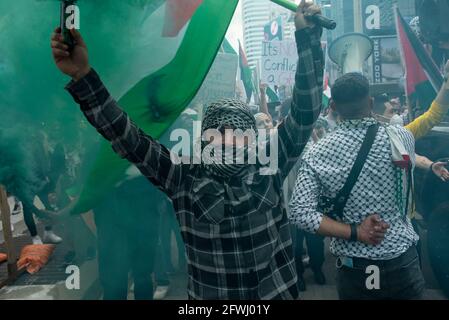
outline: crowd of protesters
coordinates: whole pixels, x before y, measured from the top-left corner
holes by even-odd
[[[175,165],[172,160],[174,156],[165,146],[140,131],[109,95],[97,74],[88,64],[86,46],[78,32],[73,33],[80,50],[73,50],[71,58],[57,31],[52,38],[53,53],[58,67],[74,79],[67,89],[79,104],[87,119],[113,146],[114,150],[133,164],[123,182],[117,185],[117,192],[95,210],[98,238],[100,277],[106,299],[127,299],[128,272],[133,274],[135,298],[150,299],[153,295],[151,276],[154,269],[160,290],[155,290],[159,299],[169,291],[167,277],[157,271],[159,265],[168,262],[161,255],[161,247],[171,248],[170,239],[163,241],[169,233],[158,235],[159,220],[169,214],[168,206],[173,206],[185,245],[188,270],[188,294],[190,299],[295,299],[305,290],[303,253],[305,240],[309,261],[316,282],[321,285],[327,282],[322,268],[324,260],[324,237],[332,238],[330,250],[338,258],[337,287],[341,299],[417,299],[423,297],[424,281],[419,264],[417,248],[419,238],[411,221],[413,210],[413,171],[416,165],[431,170],[443,180],[449,178],[445,163],[436,163],[415,155],[415,139],[425,135],[440,122],[449,105],[449,90],[444,87],[427,113],[411,122],[398,100],[384,97],[375,100],[370,96],[368,80],[359,74],[346,74],[334,83],[330,107],[322,114],[323,55],[320,43],[321,30],[304,19],[304,11],[319,10],[305,3],[299,9],[296,20],[299,63],[292,98],[282,102],[275,114],[270,113],[262,84],[259,112],[254,115],[246,104],[236,100],[222,100],[205,108],[201,131],[235,129],[276,130],[279,141],[279,169],[273,175],[260,175],[256,165],[228,164],[220,155],[201,165]],[[364,287],[367,267],[373,264],[382,270],[381,289],[374,291]],[[239,142],[225,138],[221,141],[209,141],[211,145],[229,146],[235,150]],[[243,141],[243,149],[246,153],[251,147],[249,141]],[[160,204],[152,213],[147,213],[152,203]],[[265,147],[273,143],[272,136],[268,136]],[[183,261],[184,252],[180,250],[178,261]],[[159,190],[147,183],[149,179]],[[123,215],[129,209],[134,214]]]
[[[114,151],[130,162],[126,175],[93,210],[96,224],[99,274],[104,299],[123,300],[129,297],[129,273],[133,279],[133,290],[135,299],[164,299],[170,291],[170,275],[176,270],[187,273],[187,292],[190,299],[298,299],[301,291],[308,290],[303,275],[308,265],[312,271],[317,285],[327,284],[324,266],[326,236],[330,239],[330,250],[337,259],[337,288],[340,299],[419,299],[423,297],[425,283],[419,260],[419,236],[417,232],[413,174],[416,167],[431,172],[442,181],[449,181],[448,162],[434,161],[415,153],[415,140],[426,135],[441,122],[449,107],[449,86],[446,82],[434,102],[423,115],[413,120],[403,99],[386,95],[371,97],[369,81],[359,73],[349,73],[337,79],[332,88],[331,101],[324,109],[322,103],[324,58],[321,45],[321,28],[306,20],[304,15],[320,12],[319,7],[302,2],[295,18],[297,47],[299,59],[295,83],[290,96],[273,105],[267,101],[265,84],[260,85],[260,103],[255,109],[238,100],[224,99],[210,105],[203,110],[201,131],[251,130],[268,132],[266,143],[258,145],[258,152],[265,152],[273,144],[277,145],[278,171],[262,175],[263,164],[240,164],[226,161],[240,153],[249,155],[253,144],[248,138],[202,141],[202,151],[211,145],[222,151],[212,154],[202,164],[178,164],[172,160],[184,156],[171,153],[168,139],[155,140],[140,130],[110,95],[96,72],[88,63],[86,45],[78,31],[71,31],[77,45],[69,53],[58,28],[52,36],[53,57],[58,68],[73,79],[67,88],[91,125],[112,144]],[[49,148],[45,132],[35,137],[36,158],[41,158],[35,172],[41,183],[29,198],[18,199],[14,211],[22,209],[33,243],[59,243],[64,240],[55,234],[47,216],[69,205],[74,200],[62,191],[65,178],[71,170],[67,162],[71,158],[66,147],[55,141]],[[367,267],[380,268],[380,288],[374,291],[366,286]],[[190,128],[197,112],[188,108],[172,128]],[[44,220],[44,236],[39,238],[33,214]],[[40,199],[44,209],[36,208],[35,197]],[[174,241],[177,249],[172,253]],[[178,266],[173,266],[173,256]]]

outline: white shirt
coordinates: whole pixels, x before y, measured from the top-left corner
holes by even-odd
[[[341,239],[331,239],[331,252],[338,256],[356,257],[377,260],[386,260],[398,257],[419,240],[418,236],[414,231],[410,221],[400,208],[399,198],[403,199],[403,194],[399,194],[397,174],[400,169],[393,164],[391,158],[391,145],[384,126],[381,126],[358,180],[353,189],[344,211],[343,222],[349,224],[355,223],[359,224],[369,216],[377,213],[390,227],[383,242],[378,246],[371,246],[358,242],[351,242]],[[289,217],[292,222],[309,232],[316,233],[320,226],[323,216],[318,210],[319,198],[323,195],[333,199],[343,186],[354,163],[363,141],[368,127],[377,121],[371,118],[359,120],[344,121],[339,124],[336,130],[314,145],[304,156],[290,205]],[[397,126],[398,134],[410,156],[414,167],[415,157],[414,147],[415,143],[413,135],[404,128]]]

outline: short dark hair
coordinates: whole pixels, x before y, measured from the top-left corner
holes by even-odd
[[[373,111],[375,114],[382,115],[385,113],[386,109],[386,105],[385,105],[389,100],[389,99],[388,95],[384,94],[377,96],[374,97],[374,106]]]
[[[370,92],[370,85],[368,79],[360,73],[348,73],[337,79],[331,89],[331,93],[332,99],[336,104],[347,104],[354,103],[360,101],[369,96]]]

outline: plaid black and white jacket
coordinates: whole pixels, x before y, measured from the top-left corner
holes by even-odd
[[[310,137],[314,124],[320,113],[323,75],[323,55],[318,33],[310,28],[296,32],[299,60],[291,112],[278,129],[278,158],[279,168],[275,174],[267,176],[261,175],[257,165],[251,166],[239,177],[224,181],[207,174],[202,165],[173,164],[169,150],[139,129],[120,108],[104,86],[94,70],[77,82],[70,83],[66,88],[78,103],[88,120],[107,140],[111,141],[114,151],[136,165],[147,178],[171,198],[179,221],[188,259],[188,293],[191,299],[298,299],[297,281],[289,225],[282,193],[282,182],[298,159]]]

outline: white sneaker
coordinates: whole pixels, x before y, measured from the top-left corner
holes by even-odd
[[[63,239],[55,234],[52,230],[48,231],[44,231],[44,235],[43,239],[45,243],[56,244],[57,244],[61,243]]]
[[[23,206],[22,202],[18,201],[20,202],[16,202],[13,209],[11,213],[11,215],[16,215],[23,212]]]
[[[32,237],[32,243],[36,245],[42,245],[43,243],[40,237],[41,236],[35,235],[37,236]]]
[[[153,297],[154,300],[163,300],[167,295],[170,287],[168,286],[158,286],[155,291]]]
[[[302,263],[303,261],[304,268],[308,268],[310,264],[310,258],[309,256],[305,256],[304,258],[303,256]]]

